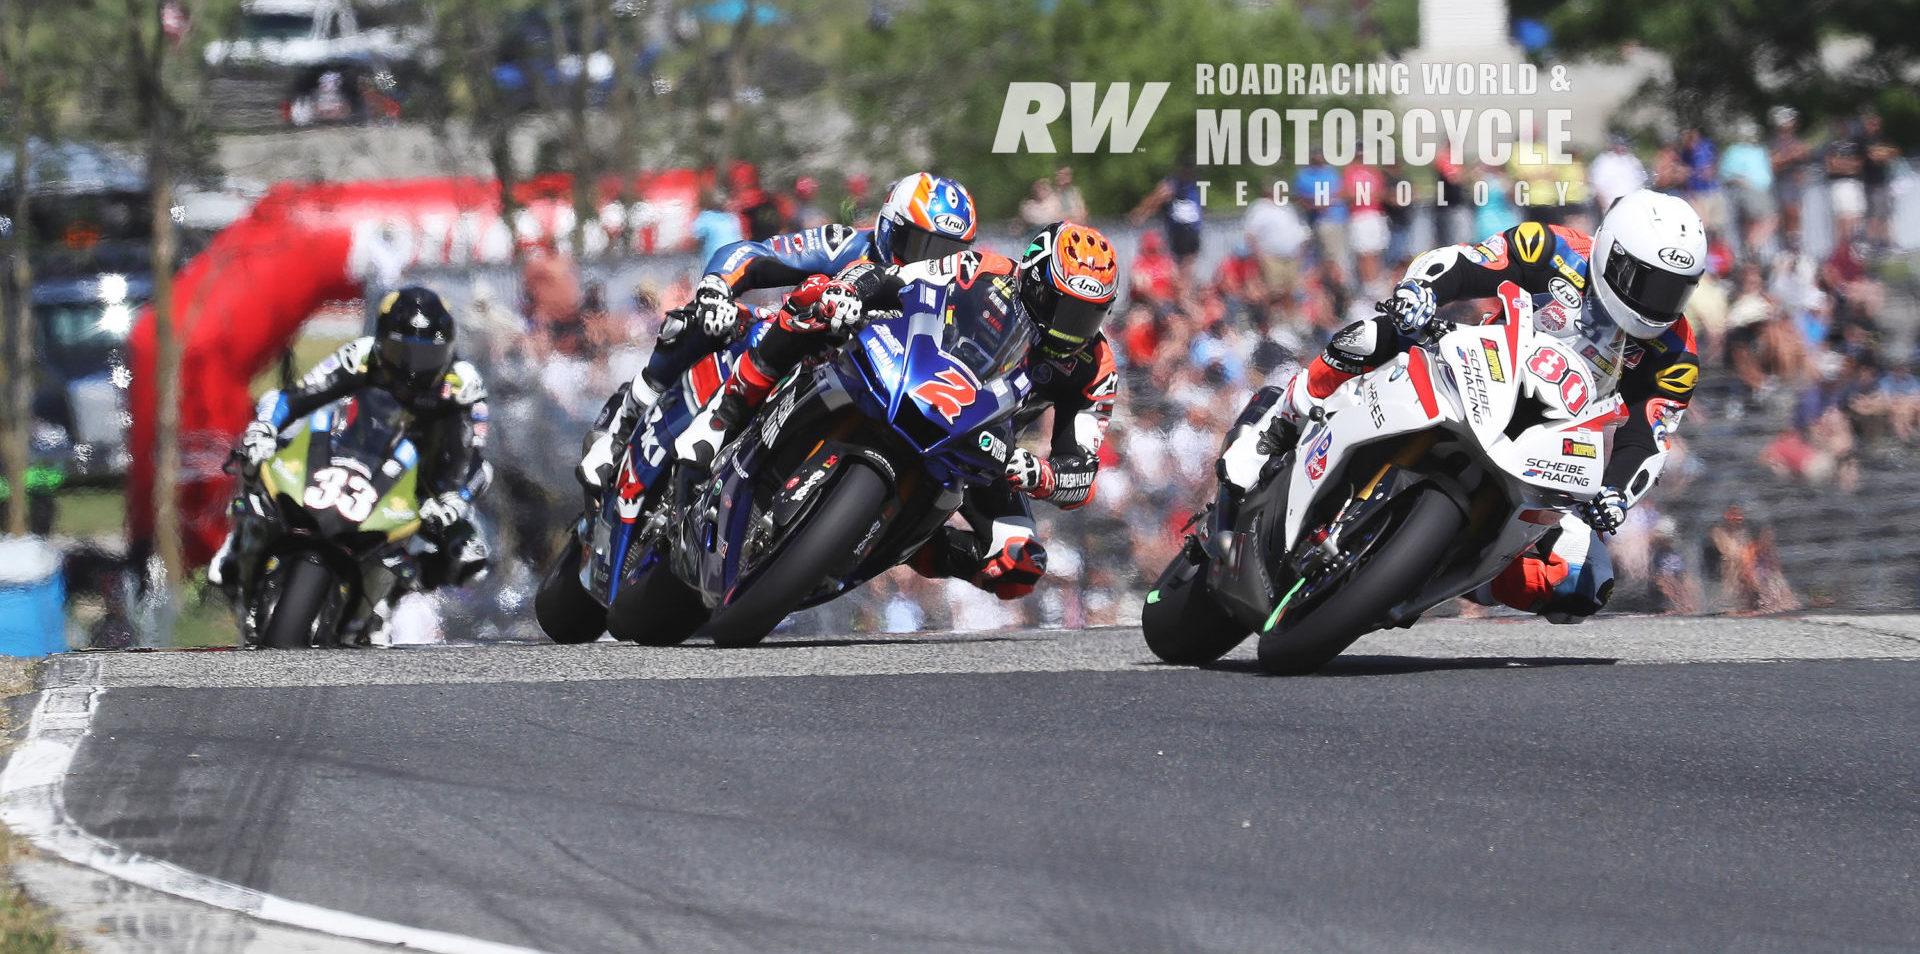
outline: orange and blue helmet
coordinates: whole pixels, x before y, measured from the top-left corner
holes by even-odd
[[[907,176],[894,184],[878,214],[873,234],[874,246],[882,265],[902,265],[941,258],[971,247],[976,236],[978,222],[974,204],[968,191],[956,181],[922,172]]]
[[[1061,220],[1045,227],[1034,237],[1020,262],[1020,298],[1029,316],[1042,333],[1041,349],[1050,356],[1065,357],[1082,350],[1098,334],[1105,315],[1118,294],[1118,263],[1113,244],[1097,229]]]

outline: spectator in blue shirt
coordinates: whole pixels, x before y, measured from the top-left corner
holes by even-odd
[[[701,261],[711,261],[720,248],[744,240],[740,214],[728,209],[726,197],[716,190],[709,190],[703,197],[703,208],[691,225],[691,234],[701,245]]]
[[[1740,237],[1742,254],[1748,256],[1760,255],[1771,240],[1776,220],[1776,208],[1772,192],[1774,181],[1772,161],[1766,149],[1757,142],[1758,124],[1744,118],[1737,126],[1737,141],[1726,150],[1719,161],[1718,174],[1737,227],[1732,233]]]

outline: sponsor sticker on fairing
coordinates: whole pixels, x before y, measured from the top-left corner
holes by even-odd
[[[1549,280],[1548,289],[1549,293],[1556,303],[1569,311],[1576,310],[1580,307],[1582,298],[1581,292],[1569,281],[1561,276],[1555,276]]]
[[[1564,456],[1597,459],[1597,446],[1592,443],[1571,438],[1563,438],[1562,452]]]
[[[1577,486],[1585,483],[1586,465],[1569,461],[1557,461],[1530,458],[1526,462],[1528,469],[1522,473],[1524,477],[1558,484]]]
[[[1328,458],[1332,440],[1331,433],[1323,433],[1312,447],[1305,465],[1305,471],[1310,481],[1318,481],[1326,474]]]
[[[1489,385],[1484,371],[1480,365],[1480,354],[1456,347],[1456,353],[1460,360],[1463,368],[1463,387],[1469,399],[1469,408],[1473,423],[1477,424],[1484,423],[1490,412],[1490,402]]]
[[[979,436],[978,445],[980,449],[996,460],[1003,461],[1007,459],[1009,452],[1006,442],[993,433],[986,431],[982,431]]]
[[[1489,376],[1494,382],[1505,383],[1506,379],[1503,363],[1500,357],[1500,351],[1498,347],[1493,341],[1483,339],[1483,352],[1486,359]]]

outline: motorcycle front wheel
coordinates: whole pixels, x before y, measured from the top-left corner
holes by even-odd
[[[1464,527],[1466,517],[1457,504],[1436,486],[1422,485],[1409,490],[1410,500],[1396,501],[1387,513],[1388,524],[1362,544],[1344,571],[1346,579],[1333,581],[1333,590],[1323,598],[1300,609],[1298,617],[1275,616],[1283,625],[1269,627],[1259,638],[1259,663],[1263,670],[1278,675],[1297,675],[1316,671],[1381,622],[1385,609],[1405,600],[1431,575]]]
[[[324,641],[316,631],[328,599],[336,585],[332,570],[318,556],[311,554],[298,554],[288,558],[290,563],[281,579],[279,596],[263,634],[261,643],[265,648],[282,649],[307,648]]]
[[[760,643],[795,608],[834,573],[849,568],[849,557],[882,511],[890,494],[887,483],[875,469],[856,460],[847,462],[821,502],[772,557],[772,562],[751,579],[733,601],[714,610],[712,617],[696,635],[708,636],[721,647],[744,647]]]

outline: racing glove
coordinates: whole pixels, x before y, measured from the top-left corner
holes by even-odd
[[[1430,285],[1422,281],[1407,279],[1396,285],[1391,296],[1376,305],[1379,313],[1390,318],[1401,335],[1412,337],[1417,336],[1426,331],[1432,322],[1438,310],[1437,300]]]
[[[730,285],[719,274],[708,274],[702,278],[695,291],[694,300],[694,312],[706,334],[721,341],[729,341],[738,334],[741,324]]]
[[[1015,537],[1008,540],[1004,547],[989,556],[985,564],[971,581],[977,587],[992,593],[1001,600],[1011,600],[1030,594],[1045,572],[1046,550],[1038,541],[1023,537]]]
[[[860,302],[851,285],[830,279],[823,275],[815,275],[810,277],[787,296],[781,310],[780,323],[787,330],[805,333],[813,333],[829,329],[840,330],[846,319],[838,318],[844,306],[853,326],[859,323]]]
[[[1603,534],[1610,534],[1618,530],[1626,518],[1627,498],[1620,490],[1606,486],[1590,501],[1579,506],[1579,516],[1596,531]]]
[[[419,516],[424,530],[430,533],[441,533],[465,518],[470,510],[470,504],[458,492],[448,491],[426,501],[419,507]]]
[[[1037,456],[1023,448],[1015,448],[1010,455],[1006,467],[1006,477],[1011,485],[1030,497],[1044,499],[1052,496],[1057,484],[1055,469],[1049,460]]]
[[[828,320],[832,330],[839,334],[849,334],[858,329],[862,322],[863,305],[852,284],[835,280],[829,283],[821,293],[819,307]]]
[[[271,423],[261,420],[255,420],[248,424],[241,438],[240,449],[248,465],[256,468],[275,455],[278,449],[278,433]]]

